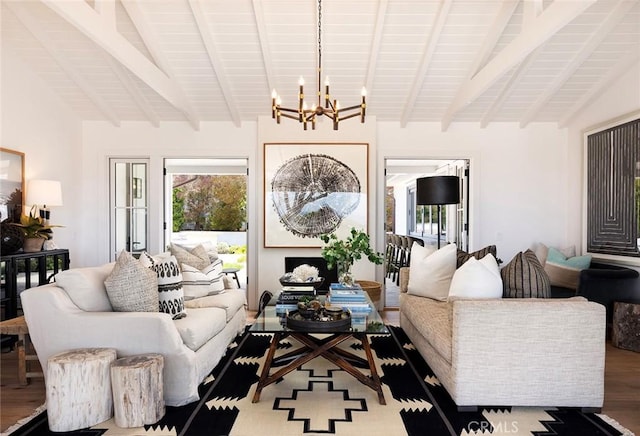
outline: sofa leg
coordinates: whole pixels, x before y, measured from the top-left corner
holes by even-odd
[[[459,412],[476,412],[478,411],[478,407],[476,406],[457,406],[458,413]]]
[[[580,409],[582,413],[601,413],[602,409],[598,407],[584,407]]]

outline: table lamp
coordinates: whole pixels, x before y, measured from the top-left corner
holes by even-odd
[[[29,180],[27,187],[27,191],[26,202],[28,205],[37,206],[39,210],[40,217],[44,219],[44,223],[47,225],[50,218],[49,206],[62,206],[63,204],[62,200],[61,185],[60,181],[48,180]]]

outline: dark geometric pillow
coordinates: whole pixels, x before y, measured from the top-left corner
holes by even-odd
[[[505,267],[501,269],[501,275],[503,282],[503,298],[550,298],[550,279],[533,251],[527,250],[528,251],[518,253],[514,257]]]
[[[493,255],[497,261],[497,249],[495,245],[490,245],[474,252],[468,253],[462,250],[458,249],[456,257],[457,257],[456,268],[459,268],[467,261],[472,257],[474,257],[478,260],[484,257],[489,253]]]

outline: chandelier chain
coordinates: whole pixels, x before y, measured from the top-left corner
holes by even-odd
[[[318,0],[318,69],[321,70],[322,46],[322,31],[321,27],[322,17],[322,7],[321,0]]]

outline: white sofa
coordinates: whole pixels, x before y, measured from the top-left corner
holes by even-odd
[[[400,279],[400,324],[416,348],[427,362],[460,410],[475,410],[479,406],[536,406],[579,407],[589,411],[598,411],[602,408],[604,393],[605,339],[605,307],[580,297],[565,299],[529,299],[517,298],[440,301],[407,293],[409,268],[402,268]]]
[[[58,273],[68,275],[59,283],[65,283],[66,289],[54,284],[27,289],[20,294],[22,305],[30,336],[40,362],[46,374],[47,361],[50,356],[66,350],[88,347],[104,347],[115,348],[119,357],[145,353],[158,353],[164,356],[164,402],[170,406],[179,406],[198,400],[198,386],[225,354],[227,347],[236,336],[243,331],[246,323],[245,303],[246,297],[243,289],[227,289],[221,294],[202,297],[185,303],[187,314],[185,318],[173,320],[169,314],[157,312],[114,312],[108,310],[109,304],[104,282],[114,264],[108,264],[98,267],[72,269]]]

